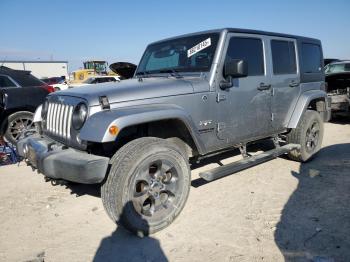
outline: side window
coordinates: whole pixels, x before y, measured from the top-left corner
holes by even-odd
[[[344,65],[344,71],[349,72],[350,70],[350,63],[348,63]]]
[[[273,63],[273,72],[275,75],[284,74],[295,74],[297,70],[296,65],[296,54],[295,49],[294,42],[290,41],[276,40],[271,40],[272,61]]]
[[[303,43],[302,46],[302,55],[303,69],[303,73],[320,73],[322,70],[322,55],[320,46],[315,44]]]
[[[253,76],[264,75],[265,70],[264,69],[264,64],[263,45],[261,39],[254,38],[232,37],[230,40],[227,52],[227,57],[230,57],[232,59],[242,59],[246,61],[248,65],[248,76]]]
[[[0,88],[9,87],[16,87],[16,84],[11,81],[7,76],[1,76],[0,74]]]

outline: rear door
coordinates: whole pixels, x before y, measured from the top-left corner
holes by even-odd
[[[300,75],[299,71],[296,40],[295,39],[278,37],[269,37],[268,45],[270,46],[270,56],[272,77],[271,78],[272,112],[272,126],[274,132],[282,131],[288,123],[289,117],[292,113],[295,104],[300,92]]]

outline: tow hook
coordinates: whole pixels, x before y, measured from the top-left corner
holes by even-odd
[[[27,143],[26,142],[23,146],[23,150],[24,160],[27,160],[28,156],[29,148]]]
[[[31,167],[33,172],[34,171],[37,169],[31,164],[31,162],[29,160],[29,148],[28,143],[25,143],[23,146],[23,159],[18,162],[18,166],[22,160],[24,161],[26,165]]]

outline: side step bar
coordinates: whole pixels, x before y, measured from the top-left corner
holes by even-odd
[[[265,152],[264,152],[254,156],[248,157],[243,159],[223,166],[217,167],[211,170],[202,172],[199,175],[200,177],[209,182],[218,179],[235,173],[254,166],[268,161],[276,158],[279,156],[289,152],[292,150],[301,148],[299,144],[288,144]]]

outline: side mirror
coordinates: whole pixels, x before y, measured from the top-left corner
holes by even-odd
[[[246,77],[248,76],[248,65],[246,61],[241,59],[229,59],[225,61],[223,74],[226,79],[220,82],[220,87],[223,91],[224,90],[233,86],[233,78],[237,78]]]
[[[241,59],[229,59],[225,61],[224,70],[224,76],[225,78],[229,76],[233,77],[231,78],[236,78],[247,77],[248,73],[248,65],[246,61]]]

